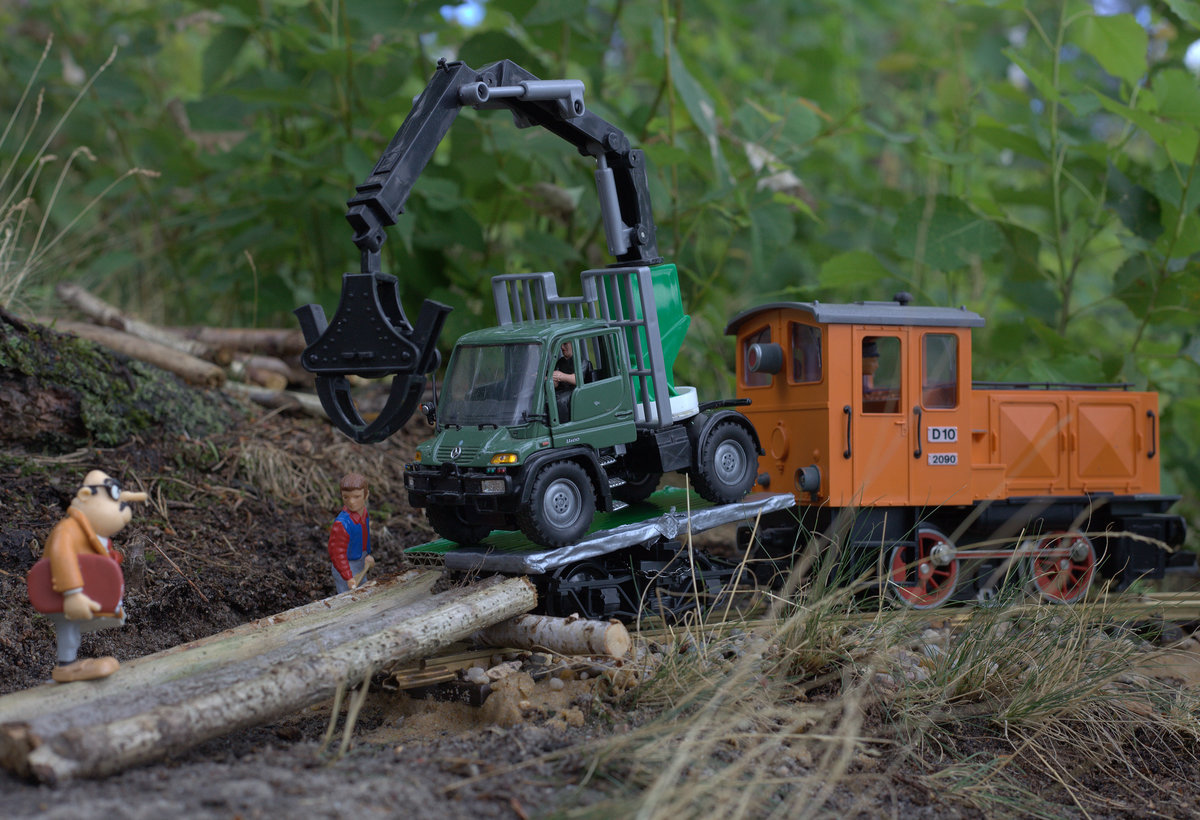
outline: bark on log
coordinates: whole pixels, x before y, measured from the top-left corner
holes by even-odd
[[[626,627],[621,623],[531,615],[521,615],[481,630],[473,637],[479,643],[489,646],[525,649],[543,648],[561,655],[606,655],[618,658],[625,657],[631,646],[631,639]]]
[[[230,365],[230,374],[238,380],[275,390],[285,390],[289,384],[300,381],[289,365],[280,359],[274,357],[259,355],[250,355],[237,353]]]
[[[328,418],[316,394],[297,391],[278,391],[235,382],[227,382],[223,388],[226,393],[243,396],[258,404],[271,409],[298,410],[319,418]]]
[[[190,384],[207,387],[220,386],[225,380],[225,372],[215,364],[157,343],[109,327],[58,319],[54,324],[54,329],[96,342],[119,352],[177,374]]]
[[[307,347],[300,329],[262,328],[225,328],[191,327],[189,328],[169,328],[170,332],[198,341],[214,348],[227,349],[278,357],[285,357],[301,353]]]
[[[111,678],[78,684],[47,686],[0,699],[0,763],[18,773],[48,783],[75,777],[102,776],[176,752],[225,733],[291,713],[332,696],[341,682],[352,686],[383,664],[425,657],[487,625],[532,608],[537,601],[533,586],[524,578],[494,578],[432,596],[428,593],[439,572],[426,572],[408,581],[345,594],[123,666]]]
[[[63,282],[56,285],[56,293],[61,300],[82,313],[98,325],[115,329],[195,357],[213,361],[217,353],[210,346],[197,341],[181,337],[168,330],[129,316],[75,283]]]

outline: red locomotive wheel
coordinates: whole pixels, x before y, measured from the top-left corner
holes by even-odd
[[[916,545],[899,545],[893,549],[889,564],[888,588],[895,599],[908,607],[920,610],[936,608],[946,602],[952,595],[957,584],[959,568],[954,545],[945,535],[932,527],[918,529]]]
[[[1021,561],[1022,571],[1031,591],[1043,599],[1053,603],[1073,603],[1085,597],[1095,575],[1096,555],[1092,542],[1083,534],[1076,532],[1056,532],[1045,535],[1031,545],[1027,540],[1021,547],[1031,553]]]

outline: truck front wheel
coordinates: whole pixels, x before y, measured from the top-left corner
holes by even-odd
[[[434,530],[444,538],[462,545],[470,545],[477,544],[490,534],[491,529],[490,525],[470,522],[462,517],[460,508],[451,506],[439,506],[429,505],[426,510],[427,517]]]
[[[752,439],[744,427],[732,421],[719,422],[703,442],[693,474],[695,488],[702,497],[714,503],[724,504],[740,501],[756,482],[757,456]]]
[[[595,513],[595,499],[591,481],[583,467],[574,462],[564,460],[548,464],[536,476],[531,488],[528,507],[518,512],[518,521],[521,531],[534,542],[547,547],[560,547],[576,542],[587,530],[591,524]]]

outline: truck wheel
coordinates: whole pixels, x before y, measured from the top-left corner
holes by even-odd
[[[427,507],[426,514],[430,524],[439,535],[448,540],[464,545],[471,545],[479,543],[492,531],[489,525],[469,522],[464,520],[458,507],[442,506],[431,506]]]
[[[705,499],[715,503],[729,503],[740,501],[756,482],[757,458],[752,439],[743,426],[731,421],[717,423],[704,442],[696,466],[692,473],[696,490]]]
[[[634,503],[642,501],[649,497],[656,489],[662,477],[662,472],[652,472],[648,473],[625,473],[624,478],[626,483],[613,489],[613,495],[620,500],[630,503]]]
[[[573,461],[557,461],[546,466],[537,475],[532,485],[528,507],[518,512],[518,521],[521,531],[534,542],[547,547],[559,547],[576,542],[591,525],[595,510],[595,499],[591,481],[583,467]]]

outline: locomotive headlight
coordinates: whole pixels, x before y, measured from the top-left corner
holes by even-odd
[[[491,457],[490,464],[495,465],[512,464],[516,464],[518,459],[516,453],[499,453]]]
[[[483,479],[480,484],[480,489],[482,494],[503,494],[505,490],[505,481],[502,479]]]

